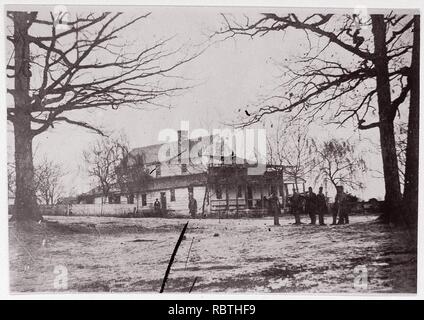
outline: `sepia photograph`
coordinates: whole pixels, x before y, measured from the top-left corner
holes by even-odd
[[[7,169],[7,213],[9,294],[118,293],[163,294],[265,294],[364,295],[417,294],[420,66],[420,8],[372,8],[361,5],[346,8],[209,6],[79,5],[67,3],[58,5],[4,5],[4,13],[5,114]],[[168,314],[179,314],[177,304]]]

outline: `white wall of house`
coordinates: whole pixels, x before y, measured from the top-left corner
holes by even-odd
[[[198,165],[193,164],[189,163],[188,162],[186,166],[187,170],[185,173],[182,170],[182,164],[177,163],[173,162],[169,163],[168,162],[164,162],[160,164],[160,177],[170,176],[183,175],[198,174],[206,171],[206,167],[200,164]],[[150,175],[153,177],[157,177],[157,168],[155,164],[152,164],[147,166],[147,170],[152,173]]]
[[[102,197],[103,199],[103,203],[107,203],[107,198],[105,197],[98,196],[100,197],[95,197],[94,200],[94,204],[101,204],[102,202]]]
[[[121,195],[120,198],[120,203],[122,204],[126,204],[128,203],[128,199],[126,195]]]
[[[189,214],[188,209],[189,195],[189,191],[187,187],[182,188],[175,188],[175,200],[171,202],[171,189],[162,190],[156,191],[150,191],[145,193],[147,202],[146,206],[142,206],[142,193],[138,195],[138,199],[139,209],[148,208],[153,208],[153,205],[156,199],[161,200],[161,192],[165,193],[167,209],[172,210],[179,214]],[[193,189],[193,196],[197,201],[198,207],[198,211],[200,214],[203,203],[204,195],[206,188],[205,186],[194,186]]]

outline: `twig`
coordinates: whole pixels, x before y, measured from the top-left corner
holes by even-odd
[[[163,293],[166,282],[167,281],[170,270],[174,261],[175,256],[182,241],[186,230],[188,225],[188,220],[187,222],[184,226],[179,237],[172,254],[166,271],[163,279],[160,291],[160,293]]]
[[[190,288],[189,293],[191,293],[194,286],[198,278],[199,277],[195,277],[195,278]]]
[[[193,242],[194,242],[194,238],[196,237],[193,237],[188,251],[186,260],[185,265],[185,269],[186,269],[189,257]]]

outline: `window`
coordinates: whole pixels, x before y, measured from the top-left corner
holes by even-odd
[[[243,186],[239,185],[237,187],[237,197],[240,198],[242,197],[242,187]]]
[[[142,200],[142,206],[146,206],[147,204],[147,195],[146,194],[142,194],[141,196]]]
[[[134,194],[131,194],[129,195],[127,200],[128,204],[134,204]]]
[[[187,173],[187,164],[181,164],[181,172],[182,174]]]
[[[121,199],[120,195],[110,195],[112,196],[108,196],[108,203],[111,204],[119,204],[121,203]]]
[[[188,191],[189,195],[191,193],[193,193],[193,187],[191,186],[188,187]]]
[[[216,198],[218,199],[222,199],[222,190],[220,185],[216,185]]]
[[[160,177],[161,175],[161,166],[160,164],[156,164],[155,173],[156,171],[156,177]]]
[[[170,201],[173,202],[175,201],[175,189],[170,189]]]

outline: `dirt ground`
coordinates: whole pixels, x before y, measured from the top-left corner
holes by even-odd
[[[185,237],[178,251],[165,288],[165,292],[204,293],[214,292],[261,293],[298,293],[416,293],[416,252],[411,244],[414,236],[405,231],[375,223],[376,215],[352,216],[350,225],[330,226],[292,225],[291,216],[280,218],[281,226],[273,226],[272,218],[252,219],[212,219],[190,220]],[[47,222],[31,228],[19,228],[12,222],[9,227],[10,292],[158,292],[172,252],[186,219],[143,218],[71,217],[46,217]]]

